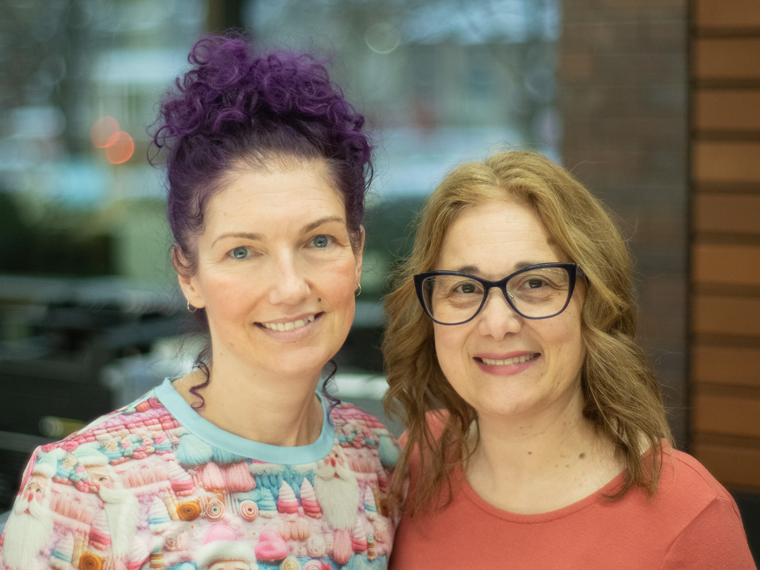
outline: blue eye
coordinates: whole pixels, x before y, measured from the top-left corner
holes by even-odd
[[[235,247],[231,252],[231,256],[236,259],[244,259],[248,257],[248,248],[243,246]]]
[[[326,248],[330,244],[331,240],[330,236],[322,235],[318,235],[313,239],[312,243],[315,247],[320,248]]]

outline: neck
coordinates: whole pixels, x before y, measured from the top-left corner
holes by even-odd
[[[472,438],[479,436],[478,445],[466,468],[467,479],[478,494],[489,503],[508,511],[520,513],[548,512],[573,503],[601,488],[619,473],[623,465],[615,458],[614,448],[582,414],[583,396],[579,393],[561,409],[549,411],[541,415],[509,417],[479,415],[477,429]]]
[[[204,406],[198,412],[202,417],[225,431],[253,441],[278,446],[302,446],[314,443],[320,436],[323,420],[323,411],[315,392],[322,371],[318,370],[308,374],[291,376],[262,373],[215,355],[210,371],[210,383],[204,388],[197,391],[204,397]],[[204,383],[206,379],[203,371],[197,370],[175,382],[174,386],[187,402],[192,405],[200,400],[189,391],[192,387]]]

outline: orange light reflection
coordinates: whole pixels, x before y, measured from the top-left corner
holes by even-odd
[[[119,164],[125,162],[131,158],[134,152],[134,143],[129,134],[123,131],[118,131],[110,137],[105,146],[105,152],[107,160],[113,164]]]
[[[90,132],[90,137],[94,146],[98,148],[104,148],[108,146],[108,142],[114,135],[120,131],[120,126],[117,120],[110,116],[102,116],[94,122]]]

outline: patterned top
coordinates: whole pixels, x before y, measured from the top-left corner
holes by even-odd
[[[399,447],[386,428],[374,417],[349,404],[341,404],[329,412],[323,400],[324,421],[319,439],[311,445],[298,447],[270,446],[232,435],[201,418],[167,380],[135,403],[101,418],[62,441],[37,448],[31,460],[0,544],[0,569],[115,570],[268,570],[386,569],[396,527],[386,510],[386,498],[393,467],[399,457]]]

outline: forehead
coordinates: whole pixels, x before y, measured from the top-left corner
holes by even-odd
[[[206,206],[205,216],[207,224],[226,223],[237,218],[255,216],[259,213],[261,217],[269,218],[273,215],[288,217],[288,213],[292,213],[294,217],[300,217],[306,211],[327,212],[345,218],[342,194],[335,187],[325,164],[314,162],[265,171],[248,168],[239,168],[229,174],[220,191],[213,195]]]
[[[487,273],[493,272],[499,274],[512,271],[518,264],[567,261],[532,206],[526,202],[506,201],[490,201],[471,206],[461,212],[452,223],[446,232],[438,259],[437,269],[457,270],[465,266],[474,266]]]

